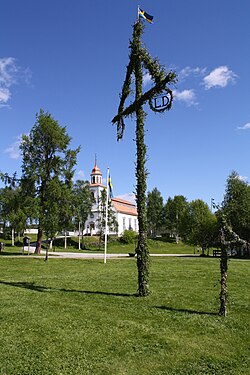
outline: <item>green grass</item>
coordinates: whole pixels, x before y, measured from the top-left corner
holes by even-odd
[[[115,375],[205,375],[249,375],[249,276],[249,260],[231,260],[229,267],[229,290],[230,296],[229,315],[225,320],[217,315],[219,307],[219,260],[211,258],[164,258],[151,260],[150,288],[152,293],[148,298],[135,297],[137,286],[136,260],[132,258],[123,260],[108,260],[106,265],[96,260],[50,259],[47,263],[40,258],[12,258],[0,257],[0,279],[1,315],[0,348],[1,352],[0,375],[25,375],[29,374],[56,375],[74,374]]]
[[[72,237],[67,239],[67,247],[68,248],[64,249],[64,238],[57,239],[54,242],[53,249],[49,251],[76,252],[83,252],[87,253],[92,252],[104,252],[104,245],[99,251],[98,245],[99,237],[84,237],[84,242],[87,250],[78,250],[78,237]],[[194,247],[184,244],[180,240],[179,244],[169,242],[162,239],[148,239],[149,251],[153,254],[157,253],[160,254],[194,254]],[[131,253],[135,252],[135,244],[125,244],[118,240],[111,239],[108,245],[108,253]],[[5,249],[0,255],[8,255],[13,254],[17,255],[22,253],[22,242],[16,243],[15,247],[11,247],[11,240],[0,240],[5,242]]]

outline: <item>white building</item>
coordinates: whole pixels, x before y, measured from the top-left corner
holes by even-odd
[[[138,218],[137,209],[135,204],[129,201],[118,198],[112,198],[111,201],[112,205],[118,224],[118,235],[122,234],[124,230],[130,229],[134,231],[138,232]],[[99,203],[101,195],[101,191],[107,187],[102,184],[102,174],[99,168],[95,162],[95,166],[92,170],[90,184],[90,189],[93,195],[95,202],[92,208],[91,214],[89,216],[85,224],[85,234],[93,235],[98,234]],[[116,233],[111,233],[107,232],[110,234],[114,234]]]

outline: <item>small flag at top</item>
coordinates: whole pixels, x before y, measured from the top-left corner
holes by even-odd
[[[109,172],[108,182],[108,186],[109,194],[110,198],[113,198],[113,187],[111,177]]]
[[[138,14],[139,18],[142,18],[146,20],[150,23],[153,23],[153,16],[150,15],[140,8],[138,8]]]

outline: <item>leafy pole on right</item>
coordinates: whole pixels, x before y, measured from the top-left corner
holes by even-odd
[[[229,257],[228,252],[233,250],[237,250],[237,255],[240,248],[240,253],[244,248],[245,250],[249,249],[250,245],[247,241],[241,238],[238,234],[233,231],[231,226],[229,225],[229,221],[225,213],[220,209],[219,205],[213,204],[213,208],[215,208],[218,210],[217,213],[220,219],[221,223],[220,236],[219,240],[221,249],[220,266],[220,272],[221,276],[220,281],[220,286],[221,286],[219,298],[220,298],[220,304],[219,315],[225,317],[227,316],[228,294],[227,280],[228,272],[228,259]]]
[[[146,160],[146,146],[144,140],[145,131],[144,128],[144,122],[146,113],[144,112],[143,105],[148,102],[152,111],[162,112],[168,110],[172,107],[173,96],[172,92],[167,85],[176,82],[176,73],[171,71],[166,73],[164,68],[160,65],[157,59],[153,59],[142,45],[141,40],[144,27],[139,17],[133,27],[133,38],[130,42],[130,59],[127,68],[125,80],[123,86],[117,115],[113,118],[112,123],[117,125],[117,139],[120,140],[123,136],[125,125],[123,119],[134,114],[136,115],[136,146],[137,150],[136,173],[136,178],[137,182],[136,189],[136,195],[138,214],[139,233],[138,238],[138,243],[136,251],[137,255],[138,281],[138,295],[144,297],[149,294],[149,288],[148,284],[149,278],[149,253],[147,243],[147,220],[146,197],[146,187],[147,171],[145,166]],[[143,68],[148,71],[151,77],[154,82],[154,86],[143,94]],[[132,83],[132,78],[133,74],[135,78],[135,101],[127,107],[124,107],[125,101],[132,91],[130,87]],[[155,108],[154,103],[156,103],[156,96],[164,93],[164,99],[161,98],[165,105],[161,109]]]

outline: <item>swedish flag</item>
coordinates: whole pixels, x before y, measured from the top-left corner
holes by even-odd
[[[109,194],[110,198],[113,198],[113,187],[111,177],[109,173],[108,182]]]
[[[138,15],[139,17],[144,19],[148,21],[149,23],[153,23],[153,16],[150,15],[140,8],[138,8]]]

